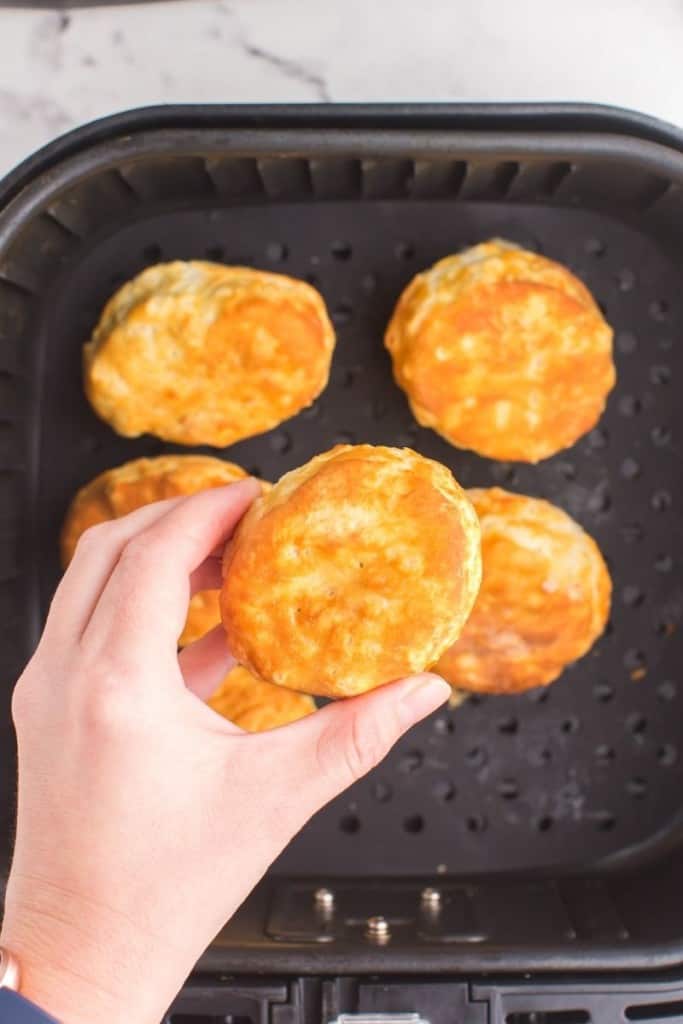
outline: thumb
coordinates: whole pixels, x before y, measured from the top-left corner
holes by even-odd
[[[386,685],[361,696],[332,703],[317,713],[281,730],[282,738],[286,741],[290,777],[293,768],[299,792],[306,792],[313,802],[311,813],[333,798],[376,766],[405,732],[448,700],[451,693],[451,687],[438,676],[426,673]]]

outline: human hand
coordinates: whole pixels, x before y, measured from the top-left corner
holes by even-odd
[[[19,750],[19,793],[17,834],[0,943],[16,954],[23,967],[23,993],[66,1024],[157,1024],[197,959],[279,853],[315,811],[375,765],[405,730],[449,698],[450,688],[429,674],[398,682],[352,700],[338,702],[290,726],[260,735],[243,733],[202,704],[232,664],[221,627],[178,655],[176,646],[191,593],[220,585],[220,560],[214,556],[258,492],[258,484],[248,481],[149,506],[118,520],[91,528],[83,537],[53,600],[41,642],[15,689],[13,707]]]

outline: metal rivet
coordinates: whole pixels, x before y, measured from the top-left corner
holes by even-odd
[[[436,910],[440,909],[442,898],[441,892],[437,889],[432,887],[423,888],[421,895],[421,901],[423,906],[432,910]]]
[[[328,911],[333,910],[335,899],[334,893],[330,889],[323,887],[316,889],[314,896],[315,905],[321,910]]]
[[[381,916],[374,916],[367,919],[366,934],[367,938],[376,943],[380,944],[388,942],[391,936],[390,928],[386,919]]]

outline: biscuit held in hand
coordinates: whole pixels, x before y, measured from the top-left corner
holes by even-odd
[[[480,544],[478,520],[470,502],[447,468],[408,449],[340,445],[284,476],[247,514],[225,554],[221,610],[232,653],[259,678],[307,693],[336,697],[357,694],[432,665],[458,637],[474,601],[480,583]]]
[[[414,278],[402,294],[386,331],[385,344],[391,354],[395,379],[406,393],[416,419],[455,445],[491,458],[535,462],[571,445],[598,422],[616,377],[612,357],[612,332],[586,286],[562,265],[501,240],[492,240],[448,257]]]
[[[597,544],[568,514],[546,501],[493,488],[467,491],[481,520],[483,576],[478,598],[459,640],[439,661],[435,669],[459,690],[496,693],[517,692],[552,682],[567,665],[585,654],[604,630],[609,612],[611,589],[609,574]]]
[[[122,436],[133,437],[148,432],[182,445],[206,444],[222,447],[270,429],[312,403],[327,383],[335,336],[321,295],[307,283],[283,275],[201,261],[175,262],[150,267],[120,289],[109,301],[90,341],[84,346],[84,376],[86,393],[95,411]]]

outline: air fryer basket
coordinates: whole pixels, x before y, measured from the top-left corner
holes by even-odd
[[[442,711],[413,731],[377,770],[321,813],[296,839],[202,962],[209,970],[456,970],[554,968],[665,965],[683,960],[683,878],[680,797],[683,780],[683,702],[680,562],[683,555],[680,383],[683,378],[683,143],[673,128],[597,108],[180,108],[125,114],[64,137],[10,176],[0,192],[0,534],[2,834],[9,836],[13,802],[8,698],[13,680],[34,644],[58,575],[57,536],[66,505],[76,489],[94,474],[128,459],[176,449],[150,437],[124,441],[93,415],[82,393],[79,352],[108,296],[124,281],[158,260],[204,258],[288,272],[321,288],[339,334],[330,385],[314,407],[275,431],[226,449],[226,456],[271,480],[336,442],[408,445],[449,465],[464,486],[500,486],[549,498],[569,511],[600,542],[614,577],[614,607],[609,629],[594,650],[550,689],[515,698],[473,698],[457,711]],[[567,264],[589,285],[614,328],[618,383],[600,425],[571,449],[535,467],[492,462],[457,450],[416,424],[392,378],[381,338],[394,302],[411,275],[449,252],[493,236],[508,238]],[[366,924],[372,915],[385,917],[391,940],[384,945]],[[420,897],[424,886],[440,889],[440,909],[434,914]],[[332,891],[333,911],[323,913],[313,894],[322,886]]]

